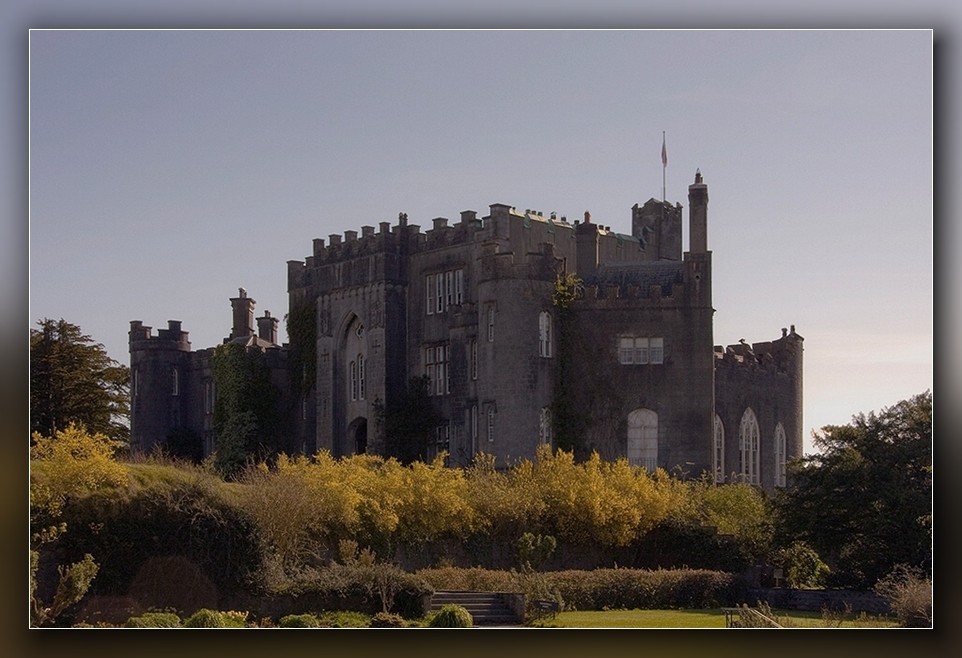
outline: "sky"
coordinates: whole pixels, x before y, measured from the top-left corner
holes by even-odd
[[[713,253],[714,336],[718,345],[773,340],[792,324],[804,339],[804,416],[805,452],[812,452],[811,430],[850,422],[853,414],[884,408],[933,387],[933,33],[928,30],[563,30],[35,30],[29,33],[29,321],[64,318],[104,345],[110,357],[127,364],[127,333],[131,319],[162,329],[170,319],[181,320],[195,350],[216,345],[231,332],[230,298],[243,286],[256,301],[255,313],[286,314],[286,261],[308,257],[314,239],[396,220],[401,211],[426,230],[435,216],[457,220],[462,209],[486,215],[490,204],[500,203],[578,218],[590,210],[593,221],[630,234],[631,205],[662,196],[663,173],[666,198],[687,207],[687,188],[699,169],[709,187],[709,247]],[[669,166],[660,160],[664,133]]]

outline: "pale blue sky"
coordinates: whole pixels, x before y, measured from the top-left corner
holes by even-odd
[[[589,209],[595,221],[629,233],[631,205],[662,196],[661,139],[668,133],[667,198],[687,206],[687,187],[699,167],[709,187],[709,247],[714,253],[715,344],[772,340],[792,323],[805,339],[805,448],[811,428],[847,423],[854,413],[882,408],[933,386],[933,107],[932,32],[925,31],[566,31],[33,31],[30,36],[30,320],[64,317],[104,344],[112,357],[127,363],[127,331],[132,318],[159,329],[170,319],[182,320],[195,349],[217,345],[231,330],[230,298],[242,285],[257,302],[256,313],[286,314],[286,261],[310,255],[311,239],[396,219],[400,211],[426,229],[434,218],[502,203],[580,218]]]

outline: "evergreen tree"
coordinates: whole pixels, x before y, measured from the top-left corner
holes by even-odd
[[[30,329],[30,431],[49,437],[67,428],[70,423],[82,424],[90,433],[100,433],[125,443],[129,441],[129,369],[108,356],[103,345],[95,342],[77,326],[62,319],[56,321],[46,318],[37,322],[39,329]]]

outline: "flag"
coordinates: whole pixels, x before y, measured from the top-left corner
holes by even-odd
[[[667,167],[667,153],[664,133],[663,131],[663,143],[661,152],[661,156],[663,167]]]

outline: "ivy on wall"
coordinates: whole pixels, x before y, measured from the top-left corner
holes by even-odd
[[[279,426],[277,415],[278,394],[270,380],[270,374],[263,352],[234,343],[216,346],[212,359],[212,372],[217,394],[215,402],[213,424],[215,444],[215,465],[224,476],[234,476],[250,458],[261,459],[276,450]]]
[[[570,274],[558,276],[552,298],[556,331],[555,333],[557,356],[555,363],[552,408],[554,443],[556,448],[574,453],[577,457],[582,458],[586,455],[585,436],[588,420],[582,406],[584,401],[580,399],[574,355],[577,348],[578,320],[570,306],[581,294],[581,281],[576,275]]]
[[[310,301],[293,305],[286,317],[287,331],[289,340],[290,354],[289,358],[292,390],[295,399],[308,395],[314,388],[316,380],[316,342],[317,334],[316,311],[316,302]]]

